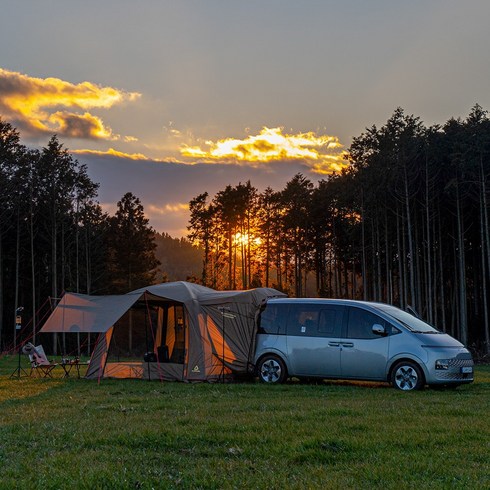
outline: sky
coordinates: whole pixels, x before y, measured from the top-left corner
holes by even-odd
[[[429,124],[443,123],[452,117],[465,118],[476,103],[490,110],[490,28],[490,2],[486,0],[255,0],[83,0],[0,0],[0,116],[18,128],[24,145],[42,147],[54,133],[79,162],[87,165],[90,177],[100,184],[99,199],[105,211],[114,212],[118,200],[128,191],[140,198],[153,228],[176,237],[187,235],[189,200],[206,191],[212,197],[220,190],[248,180],[261,191],[269,186],[278,191],[299,171],[315,182],[345,167],[344,153],[366,127],[383,125],[398,106]]]

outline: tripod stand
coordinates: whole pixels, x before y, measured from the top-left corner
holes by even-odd
[[[21,367],[21,350],[22,348],[23,347],[19,346],[18,351],[18,363],[17,367],[14,371],[10,376],[10,378],[17,377],[18,380],[22,377],[29,377],[28,373]]]

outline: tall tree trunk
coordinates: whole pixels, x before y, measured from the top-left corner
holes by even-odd
[[[30,217],[30,241],[31,263],[32,299],[32,343],[36,345],[36,298],[35,263],[34,235],[34,222],[33,197],[33,193],[32,184],[31,182]]]
[[[376,254],[375,254],[377,261],[377,279],[376,283],[377,289],[377,301],[383,301],[382,292],[382,279],[381,256],[381,237],[379,223],[379,211],[377,208],[376,215]]]
[[[343,264],[344,279],[343,298],[347,298],[346,299],[349,297],[349,289],[348,284],[349,286],[348,273],[348,264],[347,259]],[[305,295],[306,297],[306,293],[305,291]]]
[[[361,231],[362,253],[362,260],[361,269],[363,289],[363,300],[366,301],[367,299],[367,275],[366,252],[365,226],[364,194],[361,189]]]
[[[426,295],[428,302],[428,317],[429,323],[433,323],[434,318],[433,314],[432,289],[433,278],[432,277],[432,249],[431,232],[430,209],[429,186],[429,181],[428,158],[426,154],[425,167],[425,219],[426,223],[427,257],[426,261],[427,267],[427,295]]]
[[[433,262],[432,263],[433,278],[432,289],[433,320],[433,324],[437,326],[439,323],[438,309],[437,296],[437,276],[438,274],[437,269],[438,257],[437,248],[438,250],[437,241],[437,232],[436,221],[437,217],[434,215],[433,223],[434,225],[431,230],[432,236],[432,245],[433,249],[432,258]]]
[[[270,258],[270,236],[269,225],[267,225],[266,239],[266,243],[265,245],[266,249],[265,266],[265,287],[269,287],[269,280]]]
[[[233,251],[232,234],[231,225],[228,230],[228,256],[229,262],[228,267],[229,281],[229,285],[228,287],[230,290],[233,289],[234,278],[233,277],[234,270],[233,265]]]
[[[89,238],[89,226],[90,225],[86,224],[85,229],[85,258],[86,280],[86,294],[90,295],[91,291],[91,260]],[[87,335],[87,356],[91,356],[91,335],[89,332]]]
[[[371,294],[370,299],[374,301],[378,301],[377,294],[377,290],[376,283],[377,277],[376,270],[377,272],[376,263],[376,245],[375,240],[376,236],[374,226],[374,217],[371,221],[371,290]]]
[[[16,242],[16,255],[15,278],[15,285],[14,308],[14,315],[16,315],[17,309],[19,306],[18,302],[19,300],[19,289],[20,283],[19,285],[20,273],[20,219],[19,212],[17,212]],[[17,345],[17,330],[18,329],[14,328],[14,342],[15,348]]]
[[[414,260],[414,250],[412,232],[412,222],[411,217],[409,197],[408,182],[408,175],[406,165],[404,167],[405,177],[404,181],[405,193],[405,207],[407,226],[407,240],[408,244],[409,264],[409,272],[410,294],[410,301],[412,306],[416,308],[419,306],[416,303],[415,281]]]
[[[423,264],[421,264],[421,259],[423,259],[418,252],[420,249],[420,245],[421,241],[419,236],[420,232],[420,227],[418,223],[418,217],[417,213],[414,213],[413,225],[414,229],[414,272],[415,270],[414,278],[416,299],[415,303],[417,312],[422,315],[424,305],[422,301],[422,295],[425,288],[423,287],[426,286],[422,283],[424,276],[423,272],[421,270]],[[422,231],[423,233],[423,226]]]
[[[486,182],[486,178],[484,170],[483,157],[480,153],[480,172],[481,188],[482,202],[483,218],[484,238],[485,236],[484,242],[486,250],[487,270],[490,274],[490,229],[488,213],[487,195]]]
[[[76,262],[75,267],[76,271],[76,290],[78,294],[80,287],[80,278],[79,255],[80,255],[79,248],[79,227],[80,229],[79,222],[79,200],[77,195],[76,205],[75,222],[75,258]]]
[[[385,278],[386,284],[386,300],[388,304],[393,304],[393,280],[392,261],[391,256],[389,235],[388,218],[388,214],[386,208],[385,210],[385,245],[385,262],[386,260],[385,268],[386,274]]]
[[[486,262],[483,254],[481,254],[482,277],[481,275],[482,283],[481,290],[483,310],[484,322],[484,328],[485,348],[487,355],[490,351],[490,339],[489,316],[488,308],[487,289],[486,266]]]
[[[54,300],[58,297],[57,274],[57,220],[56,205],[53,197],[53,204],[51,230],[52,239],[51,244],[51,251],[52,259],[51,263],[52,291],[52,296]],[[55,332],[53,335],[53,354],[56,355],[57,353],[57,335]]]
[[[404,301],[404,286],[403,288],[404,280],[404,275],[403,262],[404,264],[403,255],[403,249],[401,243],[400,217],[397,211],[396,221],[397,243],[398,270],[398,286],[399,302],[400,308],[405,309],[406,305]]]
[[[461,203],[459,191],[459,181],[456,184],[456,200],[457,222],[457,229],[458,257],[459,303],[460,341],[466,345],[468,340],[467,333],[467,308],[466,285],[465,260],[464,232],[463,223],[463,218],[461,210]]]
[[[485,234],[485,215],[483,210],[485,203],[484,197],[485,187],[482,185],[480,189],[480,222],[481,244],[481,265],[482,269],[481,274],[481,290],[483,307],[484,323],[485,349],[487,353],[490,353],[490,337],[489,316],[488,307],[487,284],[487,264],[485,254],[485,247],[486,243]]]
[[[250,220],[250,215],[251,214],[247,213],[247,232],[246,253],[247,258],[246,263],[246,282],[245,289],[249,289],[252,279],[252,273],[251,268],[252,264],[251,257],[251,244],[252,240]]]
[[[66,270],[65,247],[65,224],[63,219],[61,226],[61,292],[65,291],[65,279]],[[64,331],[62,334],[62,353],[64,357],[67,354],[66,345],[66,334]],[[57,296],[54,300],[57,301]],[[80,335],[78,333],[77,337]]]
[[[354,256],[352,264],[352,284],[351,299],[357,299],[357,280],[356,261],[355,256]]]
[[[445,285],[443,261],[443,239],[442,235],[441,214],[439,209],[438,231],[439,235],[439,252],[438,256],[439,262],[440,286],[441,318],[442,329],[445,333],[447,331],[446,318],[446,304]]]
[[[3,316],[4,308],[3,293],[3,260],[2,235],[2,231],[0,228],[0,352],[4,351],[3,350]]]

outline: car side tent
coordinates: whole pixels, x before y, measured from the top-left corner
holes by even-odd
[[[182,281],[149,286],[124,295],[98,296],[66,293],[42,328],[41,333],[57,332],[61,333],[82,332],[100,334],[94,348],[86,377],[99,379],[105,377],[198,381],[213,381],[231,374],[245,374],[250,368],[255,346],[256,320],[261,307],[268,298],[286,296],[282,293],[272,288],[261,288],[245,291],[218,291],[195,284]],[[124,338],[142,339],[143,349],[134,349],[134,345],[124,352],[125,361],[119,351],[117,362],[112,362],[111,350],[116,350],[118,331],[124,332]]]

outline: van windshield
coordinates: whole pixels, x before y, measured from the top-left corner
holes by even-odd
[[[443,333],[441,332],[425,322],[417,318],[411,314],[400,309],[389,305],[378,306],[380,310],[381,310],[397,320],[405,326],[409,330],[414,333],[423,333],[436,334]]]

